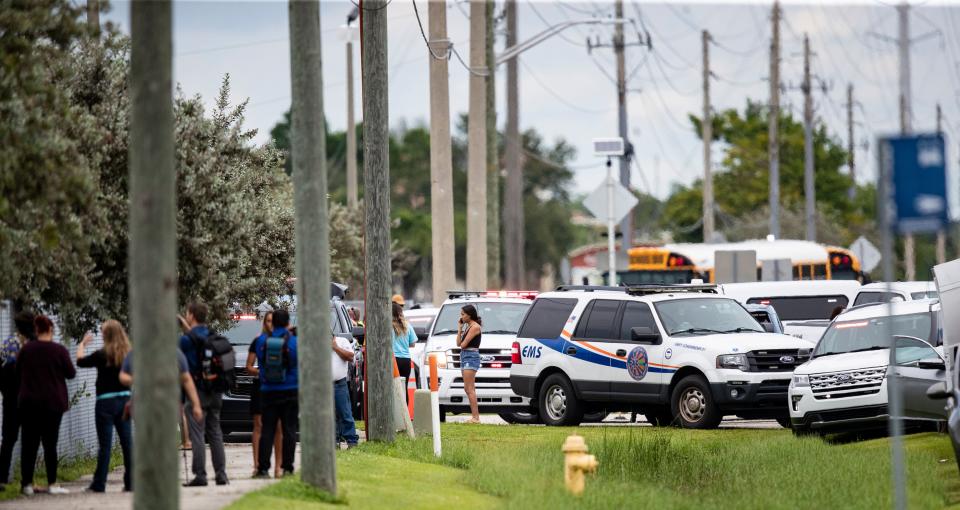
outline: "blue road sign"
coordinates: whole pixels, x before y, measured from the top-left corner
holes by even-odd
[[[946,166],[945,143],[942,135],[931,134],[888,138],[880,140],[884,151],[881,160],[887,175],[891,175],[894,226],[901,233],[913,233],[936,232],[944,228],[948,221],[948,206],[946,188]]]

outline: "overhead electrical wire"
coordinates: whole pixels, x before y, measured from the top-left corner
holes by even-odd
[[[430,47],[429,41],[425,33],[419,13],[416,0],[411,0],[423,41],[430,55],[434,58],[440,60],[449,60],[451,55],[455,56],[460,63],[471,75],[485,77],[490,75],[489,70],[485,72],[478,72],[471,68],[464,60],[456,49],[454,44],[451,43],[448,49],[447,55],[443,56],[437,55]]]
[[[550,87],[539,78],[526,63],[522,58],[517,57],[518,61],[523,68],[533,79],[537,84],[561,103],[573,110],[588,114],[601,114],[610,112],[612,108],[602,109],[590,109],[579,106],[569,101]]]

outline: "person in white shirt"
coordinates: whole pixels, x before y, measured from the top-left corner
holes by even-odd
[[[333,336],[332,341],[332,346],[334,354],[331,358],[334,389],[336,420],[336,441],[339,446],[341,440],[346,441],[348,449],[357,446],[359,438],[356,432],[347,380],[349,363],[354,357],[353,345],[346,338]]]

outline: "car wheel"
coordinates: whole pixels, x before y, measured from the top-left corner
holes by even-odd
[[[707,382],[702,376],[692,375],[681,380],[674,389],[671,399],[671,412],[676,418],[677,425],[683,428],[702,429],[712,429],[717,427],[723,418],[715,402]]]
[[[539,414],[545,425],[554,426],[574,426],[579,425],[583,418],[583,411],[574,392],[572,385],[566,377],[560,374],[553,374],[548,377],[542,385],[538,400]]]
[[[585,414],[584,413],[583,422],[588,423],[599,423],[603,421],[607,417],[609,413],[605,411],[598,412]]]
[[[501,419],[510,424],[541,424],[542,422],[538,412],[531,410],[531,412],[504,412],[498,413]]]
[[[643,413],[646,420],[653,426],[671,426],[674,422],[674,416],[668,406],[663,406],[652,409],[648,409]]]
[[[792,424],[791,420],[789,416],[783,417],[785,416],[781,416],[776,418],[777,423],[782,427],[788,429],[792,429]]]

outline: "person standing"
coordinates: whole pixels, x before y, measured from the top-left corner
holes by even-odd
[[[482,364],[479,352],[482,335],[482,321],[477,312],[475,306],[469,304],[462,307],[459,322],[457,338],[457,345],[461,349],[460,356],[461,367],[464,383],[464,390],[467,395],[471,412],[471,419],[465,423],[480,423],[475,384],[476,374]]]
[[[16,361],[22,347],[27,342],[36,339],[34,322],[35,318],[34,314],[28,311],[21,311],[14,316],[14,321],[16,332],[3,342],[0,346],[0,394],[3,398],[2,407],[2,440],[0,440],[0,493],[9,481],[10,470],[13,450],[20,432],[20,419],[18,405],[19,381],[16,370]]]
[[[211,333],[206,324],[209,308],[201,302],[194,302],[188,305],[184,318],[180,318],[181,324],[187,332],[179,339],[179,347],[185,356],[199,396],[203,417],[199,420],[195,419],[192,410],[187,411],[190,440],[192,447],[192,469],[194,479],[184,484],[185,487],[202,487],[208,484],[206,468],[205,439],[209,441],[216,485],[227,485],[229,481],[226,472],[226,465],[222,431],[220,425],[220,413],[222,406],[222,393],[215,388],[205,379],[203,364],[208,355],[203,352],[206,339]],[[194,405],[188,402],[187,408]]]
[[[255,477],[259,464],[259,442],[262,432],[262,403],[261,386],[258,367],[256,363],[256,353],[255,349],[258,336],[254,338],[249,347],[247,359],[245,367],[248,374],[253,377],[250,400],[250,411],[253,421],[253,427],[251,440]],[[274,476],[280,477],[281,471],[282,430],[278,430],[274,442],[275,466]],[[273,330],[272,319],[273,312],[269,311],[264,314],[261,334],[271,334]]]
[[[284,476],[293,474],[299,411],[298,396],[298,365],[297,336],[289,331],[289,313],[284,310],[274,310],[273,315],[273,331],[269,334],[262,334],[256,340],[254,349],[259,367],[259,375],[261,384],[262,424],[261,436],[259,441],[258,466],[254,478],[269,478],[271,453],[279,419],[283,434],[281,465]]]
[[[87,355],[86,349],[95,336],[90,331],[84,336],[77,349],[77,366],[83,368],[97,368],[95,415],[95,421],[99,449],[94,477],[88,489],[93,492],[105,492],[113,442],[113,430],[116,429],[123,457],[124,467],[123,486],[125,491],[132,491],[132,442],[130,421],[124,417],[124,411],[131,395],[130,390],[120,382],[120,373],[123,361],[132,348],[122,325],[117,320],[107,320],[102,326],[103,348]]]
[[[21,457],[21,490],[24,495],[34,495],[33,482],[37,453],[42,442],[49,494],[68,494],[68,490],[57,484],[58,454],[57,447],[62,416],[68,408],[66,380],[75,378],[76,371],[67,348],[53,340],[53,323],[47,316],[39,315],[34,322],[38,341],[27,342],[21,349],[16,367],[20,382],[18,400],[22,426],[23,438]]]
[[[394,302],[392,306],[393,321],[392,342],[394,355],[400,375],[403,379],[405,389],[406,388],[410,377],[411,365],[410,347],[414,346],[417,341],[417,337],[413,327],[406,320],[403,314],[403,309],[402,305]]]
[[[202,419],[202,407],[191,374],[190,374],[187,361],[182,351],[178,350],[176,352],[178,372],[180,380],[181,392],[181,400],[185,400],[192,403],[191,410],[194,418],[198,421]],[[131,350],[124,359],[120,369],[119,378],[120,383],[125,387],[132,387],[134,382],[133,373],[133,355]],[[129,418],[133,413],[128,413]],[[132,406],[133,401],[129,402]],[[130,406],[126,407],[130,410]]]
[[[332,341],[333,356],[331,358],[336,420],[336,441],[339,446],[341,439],[346,442],[349,449],[358,445],[359,437],[356,432],[347,380],[348,372],[348,365],[354,358],[354,350],[350,341],[343,337],[333,336]]]

